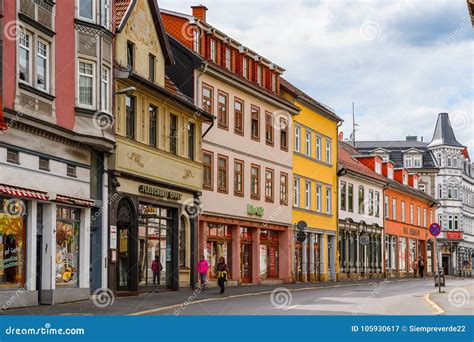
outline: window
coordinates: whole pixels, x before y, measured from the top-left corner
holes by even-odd
[[[94,103],[93,104],[94,96],[94,64],[87,62],[79,62],[79,105],[81,105],[89,107],[93,107]]]
[[[39,169],[45,171],[50,171],[50,163],[49,159],[43,157],[39,157]]]
[[[322,210],[322,187],[321,185],[317,185],[316,188],[316,210],[317,212],[321,212]]]
[[[8,163],[19,164],[19,152],[14,150],[7,149],[7,161]]]
[[[94,7],[93,9],[94,1],[92,0],[79,0],[79,16],[86,19],[93,20],[93,13]]]
[[[101,3],[101,25],[109,29],[110,29],[110,23],[111,25],[110,16],[110,0],[102,0]]]
[[[134,65],[135,59],[135,44],[129,41],[127,41],[127,66],[132,70],[134,70],[135,64]]]
[[[183,216],[180,221],[179,228],[179,248],[178,246],[179,252],[179,266],[182,267],[186,267],[186,227],[184,219],[183,220]]]
[[[389,198],[390,197],[386,196],[384,198],[384,212],[385,210],[384,216],[385,218],[389,218]]]
[[[156,58],[153,54],[149,54],[149,79],[151,82],[155,82],[155,72]]]
[[[130,139],[134,139],[135,137],[135,97],[130,96],[126,96],[126,137]]]
[[[410,224],[413,225],[414,223],[414,208],[413,204],[410,204]]]
[[[243,125],[243,118],[244,120],[243,109],[244,105],[243,101],[236,99],[234,101],[234,132],[238,134],[243,135],[244,134]]]
[[[187,129],[188,133],[187,138],[188,136],[188,159],[193,160],[195,159],[195,136],[196,126],[194,123],[190,122],[187,125]]]
[[[317,160],[321,160],[322,158],[321,150],[321,146],[322,138],[320,136],[316,136],[316,158]]]
[[[217,42],[215,40],[211,39],[210,42],[210,58],[212,62],[217,63]]]
[[[295,126],[294,139],[294,149],[296,152],[300,152],[301,148],[301,128],[297,126]]]
[[[30,78],[31,70],[31,64],[30,60],[31,56],[30,50],[31,46],[31,35],[23,31],[19,31],[19,77],[20,81],[27,83],[31,83],[31,76]]]
[[[427,227],[427,209],[425,208],[423,208],[423,227]]]
[[[353,192],[353,184],[349,183],[348,184],[348,210],[349,212],[353,212],[354,195]]]
[[[331,140],[327,139],[326,140],[326,162],[330,164],[331,164],[332,149],[331,146]]]
[[[244,194],[244,162],[239,160],[234,160],[234,194],[238,196],[243,196]]]
[[[309,180],[305,181],[305,186],[304,201],[305,199],[304,208],[310,210],[311,208],[311,181],[307,181]]]
[[[76,166],[68,164],[67,167],[67,176],[71,177],[75,177],[77,176],[76,171]]]
[[[218,97],[218,127],[227,129],[228,127],[228,95],[220,91],[219,90]]]
[[[271,169],[266,169],[265,180],[265,200],[269,202],[273,202],[274,200],[274,171]]]
[[[175,115],[171,114],[170,117],[170,144],[170,152],[173,154],[177,154],[177,148],[178,128],[178,117]]]
[[[203,151],[203,187],[207,189],[211,189],[212,191],[213,185],[213,153],[211,152]]]
[[[213,90],[210,86],[203,85],[202,90],[202,109],[207,112],[211,114],[213,114]]]
[[[284,205],[288,205],[288,175],[285,173],[281,173],[280,176],[280,204]]]
[[[438,165],[436,166],[441,167],[442,165],[442,156],[440,152],[437,156],[437,163]]]
[[[393,168],[389,167],[387,167],[388,171],[388,177],[389,179],[393,179],[394,177],[394,172]]]
[[[56,232],[55,245],[56,253],[55,257],[56,263],[55,276],[56,288],[63,287],[78,287],[79,271],[79,261],[82,256],[80,254],[79,241],[82,234],[80,231],[80,209],[61,207],[58,206],[56,210]]]
[[[285,151],[288,151],[288,121],[284,118],[280,118],[280,148]]]
[[[224,156],[218,155],[218,173],[217,188],[218,192],[222,192],[227,193],[228,191],[228,158]]]
[[[296,177],[294,179],[294,206],[296,207],[300,207],[300,179]]]
[[[371,189],[369,189],[368,196],[368,212],[369,216],[373,216],[374,214],[374,191]]]
[[[157,107],[150,105],[149,108],[149,142],[150,146],[157,147]]]
[[[438,184],[438,199],[442,199],[443,197],[442,185],[440,184]]]
[[[422,166],[422,156],[420,155],[417,155],[413,156],[413,167],[416,168],[421,168]]]
[[[413,167],[412,160],[412,156],[410,155],[406,155],[405,158],[405,167],[407,168],[411,168]]]
[[[262,67],[263,66],[259,65],[257,67],[257,84],[261,86],[262,84]]]
[[[243,77],[246,79],[248,79],[248,70],[249,72],[248,67],[248,61],[246,57],[243,57],[243,69],[242,67]]]
[[[201,50],[201,41],[200,32],[198,28],[196,26],[193,32],[193,47],[195,53],[200,54]]]
[[[331,188],[327,187],[326,190],[326,212],[327,214],[331,214],[331,203],[332,197]]]
[[[276,92],[277,90],[277,78],[275,74],[272,74],[272,92]]]
[[[259,126],[260,110],[256,107],[252,106],[251,113],[251,135],[252,139],[256,140],[260,140],[259,130]]]
[[[110,97],[109,93],[110,75],[109,69],[105,67],[102,68],[101,79],[101,107],[102,111],[109,112],[110,112]]]
[[[382,167],[381,163],[376,161],[375,164],[375,169],[376,173],[381,174],[382,174]]]
[[[401,201],[401,222],[406,222],[406,210],[405,201]]]
[[[453,226],[454,230],[459,230],[459,219],[458,215],[455,215],[454,218],[454,224]]]
[[[393,198],[392,201],[392,219],[395,220],[397,219],[397,202],[396,198]]]
[[[341,180],[340,189],[340,209],[343,211],[345,211],[347,207],[347,191],[346,182],[342,181]]]
[[[37,49],[36,72],[37,77],[36,84],[39,89],[46,91],[48,91],[48,85],[49,79],[48,81],[49,57],[49,45],[45,42],[41,41],[37,41]]]
[[[421,209],[418,205],[417,207],[417,225],[420,226],[421,226]]]
[[[260,167],[252,164],[251,167],[251,198],[256,199],[260,199]]]
[[[273,116],[272,114],[267,112],[265,116],[266,117],[265,124],[265,134],[266,144],[272,146],[273,146],[274,142],[274,131],[273,120]]]
[[[403,174],[402,176],[403,184],[406,185],[408,184],[408,176],[407,174]]]
[[[311,137],[312,133],[310,131],[306,131],[305,134],[305,154],[309,157],[313,156],[312,155],[311,146]]]
[[[231,50],[230,48],[226,48],[225,51],[225,65],[226,69],[231,70],[232,68],[232,55]]]
[[[407,271],[407,267],[406,260],[408,254],[407,251],[407,238],[401,237],[399,237],[399,270],[403,272],[403,271]]]
[[[452,166],[452,157],[450,156],[448,156],[447,161],[447,166],[450,167]]]
[[[376,217],[380,217],[380,194],[377,190],[375,193],[374,203],[375,215]]]
[[[358,200],[359,214],[365,214],[365,190],[363,186],[359,186],[358,191]]]

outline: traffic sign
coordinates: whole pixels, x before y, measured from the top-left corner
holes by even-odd
[[[365,246],[369,245],[370,241],[370,238],[368,234],[364,234],[360,236],[359,240],[361,245]]]
[[[298,227],[296,228],[300,231],[304,231],[307,227],[307,223],[304,221],[302,220],[298,222],[296,226]]]
[[[299,231],[297,234],[297,241],[301,243],[305,241],[306,239],[306,233],[302,231]]]
[[[441,226],[437,223],[432,223],[429,228],[430,234],[433,236],[438,236],[441,232]]]

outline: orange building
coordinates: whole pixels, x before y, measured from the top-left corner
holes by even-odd
[[[387,277],[395,277],[414,276],[414,266],[418,267],[420,258],[423,262],[425,274],[430,275],[436,271],[436,253],[433,239],[429,232],[429,226],[434,220],[435,206],[437,202],[430,196],[422,191],[418,190],[418,175],[408,172],[405,168],[395,169],[392,161],[385,161],[382,166],[382,173],[387,179],[387,185],[384,192],[384,261],[384,272]],[[368,167],[373,169],[375,164],[371,159],[377,157],[365,156],[357,159]]]

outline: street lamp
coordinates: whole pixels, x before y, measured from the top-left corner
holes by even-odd
[[[130,87],[124,88],[119,90],[115,92],[114,91],[114,95],[129,95],[133,94],[136,90],[136,88],[132,86]]]

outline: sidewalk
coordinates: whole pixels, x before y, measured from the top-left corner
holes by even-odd
[[[474,315],[474,281],[469,285],[459,286],[455,287],[451,286],[446,287],[442,287],[442,293],[435,291],[430,293],[429,299],[435,303],[440,309],[439,314],[446,315]],[[469,278],[461,278],[465,280]]]
[[[341,287],[381,283],[385,280],[389,282],[400,281],[415,281],[420,278],[393,278],[389,279],[376,279],[352,281],[341,282],[307,283],[286,284],[259,286],[254,285],[233,287],[227,288],[225,294],[220,295],[219,290],[215,288],[211,288],[201,292],[190,289],[180,289],[180,291],[163,291],[159,293],[147,293],[132,297],[117,297],[113,298],[113,304],[103,307],[99,307],[95,305],[93,300],[89,300],[55,305],[46,305],[34,307],[9,309],[1,313],[0,315],[127,315],[142,311],[183,304],[187,301],[203,300],[215,298],[223,298],[250,294],[270,292],[275,289],[281,287],[291,290],[298,290],[324,288]]]

